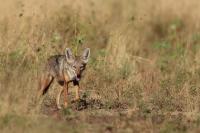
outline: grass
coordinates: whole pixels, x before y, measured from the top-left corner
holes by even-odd
[[[196,0],[178,2],[171,0],[167,1],[161,0],[154,1],[150,0],[144,2],[136,0],[114,1],[116,0],[101,1],[85,0],[81,1],[61,0],[57,2],[50,0],[47,3],[45,0],[35,1],[31,0],[27,1],[21,0],[15,1],[9,0],[0,5],[0,120],[0,129],[2,133],[35,132],[116,132],[122,133],[127,132],[199,132],[200,92],[200,59],[199,61],[200,53],[199,16],[200,2]],[[86,47],[91,47],[91,57],[88,65],[81,82],[83,89],[81,93],[82,100],[76,103],[71,103],[68,109],[57,110],[55,104],[55,96],[60,85],[53,84],[48,92],[38,104],[35,100],[35,96],[37,89],[38,76],[40,75],[40,70],[45,61],[50,55],[59,54],[63,54],[66,47],[72,48],[74,53],[79,54]],[[70,100],[74,97],[73,89],[70,89]]]

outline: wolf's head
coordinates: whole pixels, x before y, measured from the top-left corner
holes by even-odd
[[[74,79],[78,81],[80,80],[82,72],[86,69],[85,68],[90,56],[90,49],[88,48],[86,48],[80,56],[74,56],[71,51],[70,48],[66,48],[66,51],[65,52],[67,65],[65,65],[65,68],[69,69],[68,70],[68,74],[71,79]]]

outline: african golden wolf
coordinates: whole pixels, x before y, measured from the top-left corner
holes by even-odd
[[[39,98],[46,93],[54,79],[56,79],[58,83],[62,86],[64,86],[60,90],[57,96],[56,101],[56,102],[58,109],[61,109],[60,102],[59,104],[61,95],[64,91],[64,107],[66,107],[68,106],[68,102],[67,98],[68,94],[68,85],[70,82],[74,82],[73,83],[76,88],[76,96],[75,100],[79,100],[80,99],[79,92],[80,87],[79,86],[79,80],[80,82],[82,72],[85,70],[90,54],[90,49],[88,48],[86,48],[83,52],[81,56],[73,56],[72,52],[71,52],[70,48],[66,48],[65,55],[56,55],[49,57],[41,74],[40,80],[39,81],[38,98]]]

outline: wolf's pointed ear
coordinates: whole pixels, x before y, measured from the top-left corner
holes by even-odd
[[[90,55],[90,48],[86,48],[83,52],[82,57],[83,62],[86,64],[88,62]]]
[[[66,48],[65,54],[66,56],[67,62],[72,63],[74,60],[72,52],[70,48]]]

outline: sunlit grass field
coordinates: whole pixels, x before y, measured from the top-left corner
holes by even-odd
[[[151,133],[158,132],[164,133],[173,132],[200,132],[200,21],[200,1],[196,0],[181,0],[177,1],[171,0],[104,0],[100,1],[94,0],[61,0],[57,1],[53,0],[9,0],[5,1],[1,0],[0,9],[0,133],[32,133],[41,132],[45,133],[66,132],[82,132],[87,133],[100,132],[122,133],[143,132]],[[42,66],[46,60],[50,55],[63,54],[66,47],[71,48],[76,55],[79,55],[84,48],[91,47],[91,57],[81,81],[81,101],[76,103],[70,103],[69,107],[58,110],[56,109],[55,98],[60,86],[55,82],[50,88],[47,94],[38,102],[35,98],[37,91],[38,81],[41,71]],[[74,90],[72,84],[70,87],[70,99],[74,98]]]

